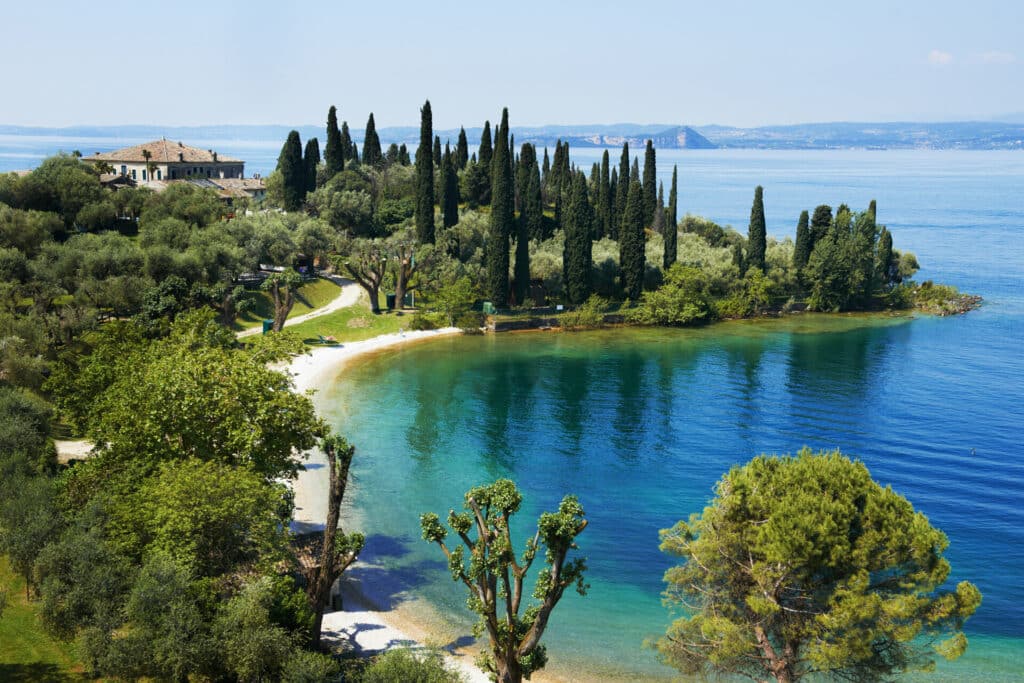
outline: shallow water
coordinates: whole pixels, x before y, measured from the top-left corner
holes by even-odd
[[[568,492],[578,493],[591,521],[580,543],[590,562],[588,597],[567,595],[555,612],[547,640],[553,671],[648,679],[672,675],[640,644],[663,631],[670,617],[660,603],[663,573],[672,561],[657,550],[657,531],[702,508],[723,471],[762,452],[787,453],[802,447],[838,448],[865,461],[878,481],[891,485],[949,535],[953,580],[972,579],[984,593],[984,604],[968,623],[969,652],[929,680],[1019,681],[1024,665],[1024,510],[1020,491],[1024,488],[1024,363],[1021,352],[1024,311],[1024,200],[1024,155],[977,153],[746,153],[677,154],[689,183],[680,205],[724,222],[738,222],[747,214],[754,181],[765,185],[770,234],[791,235],[798,210],[829,200],[860,205],[877,196],[881,221],[893,230],[897,247],[915,250],[925,268],[919,276],[953,284],[986,297],[983,309],[954,318],[795,317],[787,320],[728,323],[697,330],[628,330],[447,339],[377,358],[351,370],[326,398],[332,421],[358,445],[353,502],[379,564],[372,581],[395,581],[394,601],[422,595],[453,620],[469,627],[464,593],[448,577],[438,551],[419,539],[418,514],[458,507],[466,488],[504,475],[515,479],[526,495],[519,532]]]

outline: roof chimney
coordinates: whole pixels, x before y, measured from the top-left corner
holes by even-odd
[[[178,156],[179,162],[183,162],[184,161],[183,156],[184,156],[182,151],[181,153],[179,150]]]
[[[218,160],[217,152],[212,152],[213,163],[214,162],[216,163]]]

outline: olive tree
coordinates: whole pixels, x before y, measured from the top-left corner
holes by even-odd
[[[444,542],[449,532],[433,512],[421,516],[422,538],[439,545],[447,558],[453,580],[462,582],[470,592],[469,606],[481,617],[473,630],[476,637],[487,633],[490,651],[482,655],[478,663],[501,683],[517,683],[545,665],[547,660],[545,648],[540,643],[551,613],[562,597],[565,589],[574,585],[581,596],[589,587],[584,581],[586,563],[584,558],[567,559],[569,552],[577,548],[575,540],[587,525],[582,507],[575,496],[565,495],[556,512],[541,514],[536,534],[528,540],[521,555],[517,558],[510,532],[510,519],[520,508],[522,496],[512,481],[503,479],[492,484],[471,489],[465,496],[464,513],[449,512],[446,525],[459,536],[461,544],[451,548]],[[525,580],[538,552],[543,546],[545,565],[538,573],[532,596],[538,601],[521,612]]]
[[[952,590],[943,588],[951,569],[943,555],[948,539],[903,497],[873,481],[866,467],[835,452],[813,454],[806,448],[794,457],[758,457],[742,467],[736,465],[717,485],[715,498],[702,513],[661,532],[661,549],[686,561],[666,571],[667,599],[685,608],[686,615],[676,620],[656,645],[662,660],[690,675],[741,675],[753,680],[786,683],[811,675],[855,681],[883,680],[909,670],[931,668],[935,653],[955,660],[968,646],[961,627],[982,601],[977,587],[963,580]]]

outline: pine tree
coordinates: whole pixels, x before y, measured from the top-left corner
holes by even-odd
[[[624,142],[618,172],[618,185],[616,197],[614,226],[617,233],[620,232],[628,196],[630,181],[629,149],[628,142]]]
[[[563,277],[566,297],[570,303],[580,304],[587,300],[591,293],[592,247],[592,239],[594,216],[587,190],[587,183],[582,173],[575,173],[572,180],[565,216],[563,259]]]
[[[643,171],[644,213],[645,225],[652,225],[654,217],[657,202],[656,173],[656,155],[652,140],[648,139],[646,142],[645,155],[645,161]]]
[[[456,150],[455,158],[458,170],[461,170],[465,168],[469,158],[468,146],[468,142],[464,127],[460,127]]]
[[[303,149],[298,131],[292,130],[289,134],[278,158],[277,171],[281,174],[283,189],[283,204],[282,208],[286,211],[295,211],[300,208],[306,192],[305,169],[303,158]]]
[[[442,159],[442,152],[441,143],[438,135],[435,134],[433,144],[433,162],[436,168],[440,168]]]
[[[490,227],[486,249],[488,280],[488,294],[494,304],[499,307],[507,305],[509,285],[509,240],[513,225],[513,212],[512,181],[509,163],[508,113],[506,108],[502,114],[501,122],[497,130],[496,142],[493,152],[493,167]],[[485,133],[490,133],[485,127]]]
[[[663,231],[664,245],[663,268],[665,272],[677,261],[678,222],[677,213],[677,167],[674,165],[669,195],[669,202],[665,230]]]
[[[304,168],[306,184],[305,187],[307,193],[315,191],[317,180],[317,172],[320,161],[320,153],[318,139],[314,137],[308,140],[305,147],[304,158]]]
[[[763,190],[762,186],[756,186],[750,217],[748,236],[747,257],[746,261],[748,270],[752,268],[756,268],[764,272],[766,268],[765,260],[766,248],[766,230],[763,200]]]
[[[811,234],[809,226],[809,216],[808,211],[804,210],[800,215],[797,227],[792,262],[793,267],[798,273],[806,267],[811,253]]]
[[[431,107],[428,99],[421,110],[421,126],[419,143],[416,154],[417,194],[416,200],[415,219],[417,239],[422,243],[434,244],[435,239],[434,214],[434,179],[433,170],[434,166],[431,148],[431,142],[433,137]]]
[[[329,179],[337,173],[344,169],[345,157],[345,148],[343,148],[342,137],[338,127],[336,107],[332,105],[329,109],[327,123],[326,144],[324,152],[324,160],[326,164],[326,174]]]
[[[380,163],[383,157],[379,138],[376,132],[373,113],[371,112],[368,119],[364,139],[362,164],[369,166],[374,166]]]
[[[343,121],[342,124],[340,138],[341,164],[341,170],[344,170],[344,166],[348,160],[354,158],[358,159],[358,153],[352,140],[347,121]]]
[[[638,301],[642,293],[645,265],[645,238],[643,218],[643,192],[639,180],[630,181],[619,238],[621,282],[626,297],[633,301]]]
[[[598,191],[598,203],[599,210],[597,218],[600,222],[596,229],[599,239],[611,235],[612,231],[610,225],[613,218],[613,211],[610,180],[610,159],[608,150],[604,150],[601,162]]]

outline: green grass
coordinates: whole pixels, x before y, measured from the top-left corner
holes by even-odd
[[[375,315],[370,311],[365,294],[356,305],[333,312],[285,329],[297,335],[310,345],[320,346],[319,335],[326,337],[332,336],[339,342],[359,341],[386,334],[398,332],[400,328],[408,329],[413,315],[412,311],[407,311],[400,315],[394,312],[385,312]]]
[[[296,297],[296,302],[288,317],[290,318],[308,313],[327,304],[340,294],[340,287],[332,281],[325,279],[318,279],[305,285],[298,290]],[[261,291],[253,292],[253,304],[246,314],[238,317],[235,322],[234,329],[238,330],[250,328],[260,325],[263,319],[269,319],[273,317],[273,304],[269,293]]]
[[[55,682],[82,681],[88,680],[82,674],[83,666],[79,660],[74,645],[54,640],[43,631],[36,611],[37,605],[26,601],[24,580],[13,572],[6,557],[0,556],[0,585],[7,593],[7,606],[0,618],[0,681],[19,683],[31,681]]]

